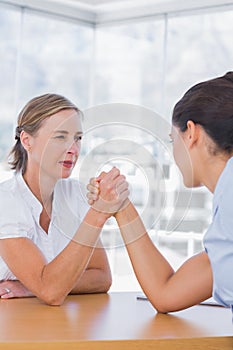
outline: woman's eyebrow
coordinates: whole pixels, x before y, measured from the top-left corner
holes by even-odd
[[[54,133],[67,134],[65,135],[69,134],[69,132],[65,130],[58,130],[54,131]],[[83,132],[81,131],[79,131],[74,134],[78,135],[83,135]]]
[[[57,133],[68,134],[68,131],[64,130],[55,130],[54,133]]]

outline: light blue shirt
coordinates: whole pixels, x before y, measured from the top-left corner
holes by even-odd
[[[213,220],[204,237],[204,245],[209,257],[211,263],[213,274],[213,296],[216,301],[226,306],[231,306],[233,311],[233,157],[230,158],[218,180],[214,193],[213,204]]]
[[[59,180],[54,189],[54,194],[52,206],[52,213],[48,233],[45,232],[40,225],[40,215],[42,210],[42,206],[26,184],[21,174],[18,173],[10,179],[0,184],[0,239],[9,238],[25,237],[33,241],[35,245],[39,248],[48,262],[54,259],[66,246],[70,241],[81,223],[89,208],[85,195],[85,190],[77,180],[71,178]],[[0,256],[0,280],[9,279],[17,279]]]

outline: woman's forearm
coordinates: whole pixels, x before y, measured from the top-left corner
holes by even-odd
[[[136,275],[141,286],[147,295],[154,294],[152,295],[159,294],[166,281],[173,275],[174,271],[170,265],[160,252],[156,249],[147,232],[144,225],[132,203],[129,203],[125,209],[117,213],[115,217],[120,228],[121,233],[125,243],[132,264]]]
[[[208,257],[206,253],[201,253],[188,260],[175,272],[165,258],[154,245],[149,236],[134,206],[130,203],[126,208],[115,215],[118,224],[125,243],[136,276],[143,290],[154,307],[161,312],[165,312],[176,311],[193,305],[211,296],[212,284],[212,273]]]
[[[104,278],[106,278],[108,285],[109,277],[108,268],[105,275],[104,269],[102,266],[102,261],[100,261],[100,266],[98,269],[98,259],[96,259],[95,266],[96,270],[88,271],[86,268],[91,260],[98,241],[101,230],[106,220],[106,218],[92,209],[90,209],[70,243],[67,246],[55,259],[44,267],[42,278],[43,285],[50,289],[51,297],[51,303],[58,304],[62,303],[67,294],[71,292],[75,285],[80,292],[82,291],[91,292],[92,288],[96,289],[101,288]],[[90,277],[95,277],[95,287],[91,284]],[[101,281],[98,285],[98,276],[101,277]],[[59,281],[59,288],[57,288],[56,281]],[[50,292],[45,290],[46,295]]]

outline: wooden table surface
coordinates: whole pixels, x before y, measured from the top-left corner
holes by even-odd
[[[148,301],[140,300],[136,298],[139,293],[133,292],[121,292],[117,293],[68,296],[63,306],[47,306],[35,298],[0,300],[0,348],[5,350],[12,349],[24,350],[69,349],[90,350],[99,349],[104,350],[119,349],[123,350],[138,349],[171,349],[176,350],[187,349],[222,349],[233,350],[233,327],[231,310],[222,307],[204,306],[198,305],[183,311],[167,314],[158,314]]]

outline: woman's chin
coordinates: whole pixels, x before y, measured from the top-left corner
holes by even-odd
[[[187,188],[195,188],[203,186],[202,184],[198,182],[190,181],[190,180],[188,181],[184,179],[183,180],[184,186]]]
[[[61,175],[61,179],[65,179],[70,177],[71,175],[71,171],[70,173],[66,173]]]

